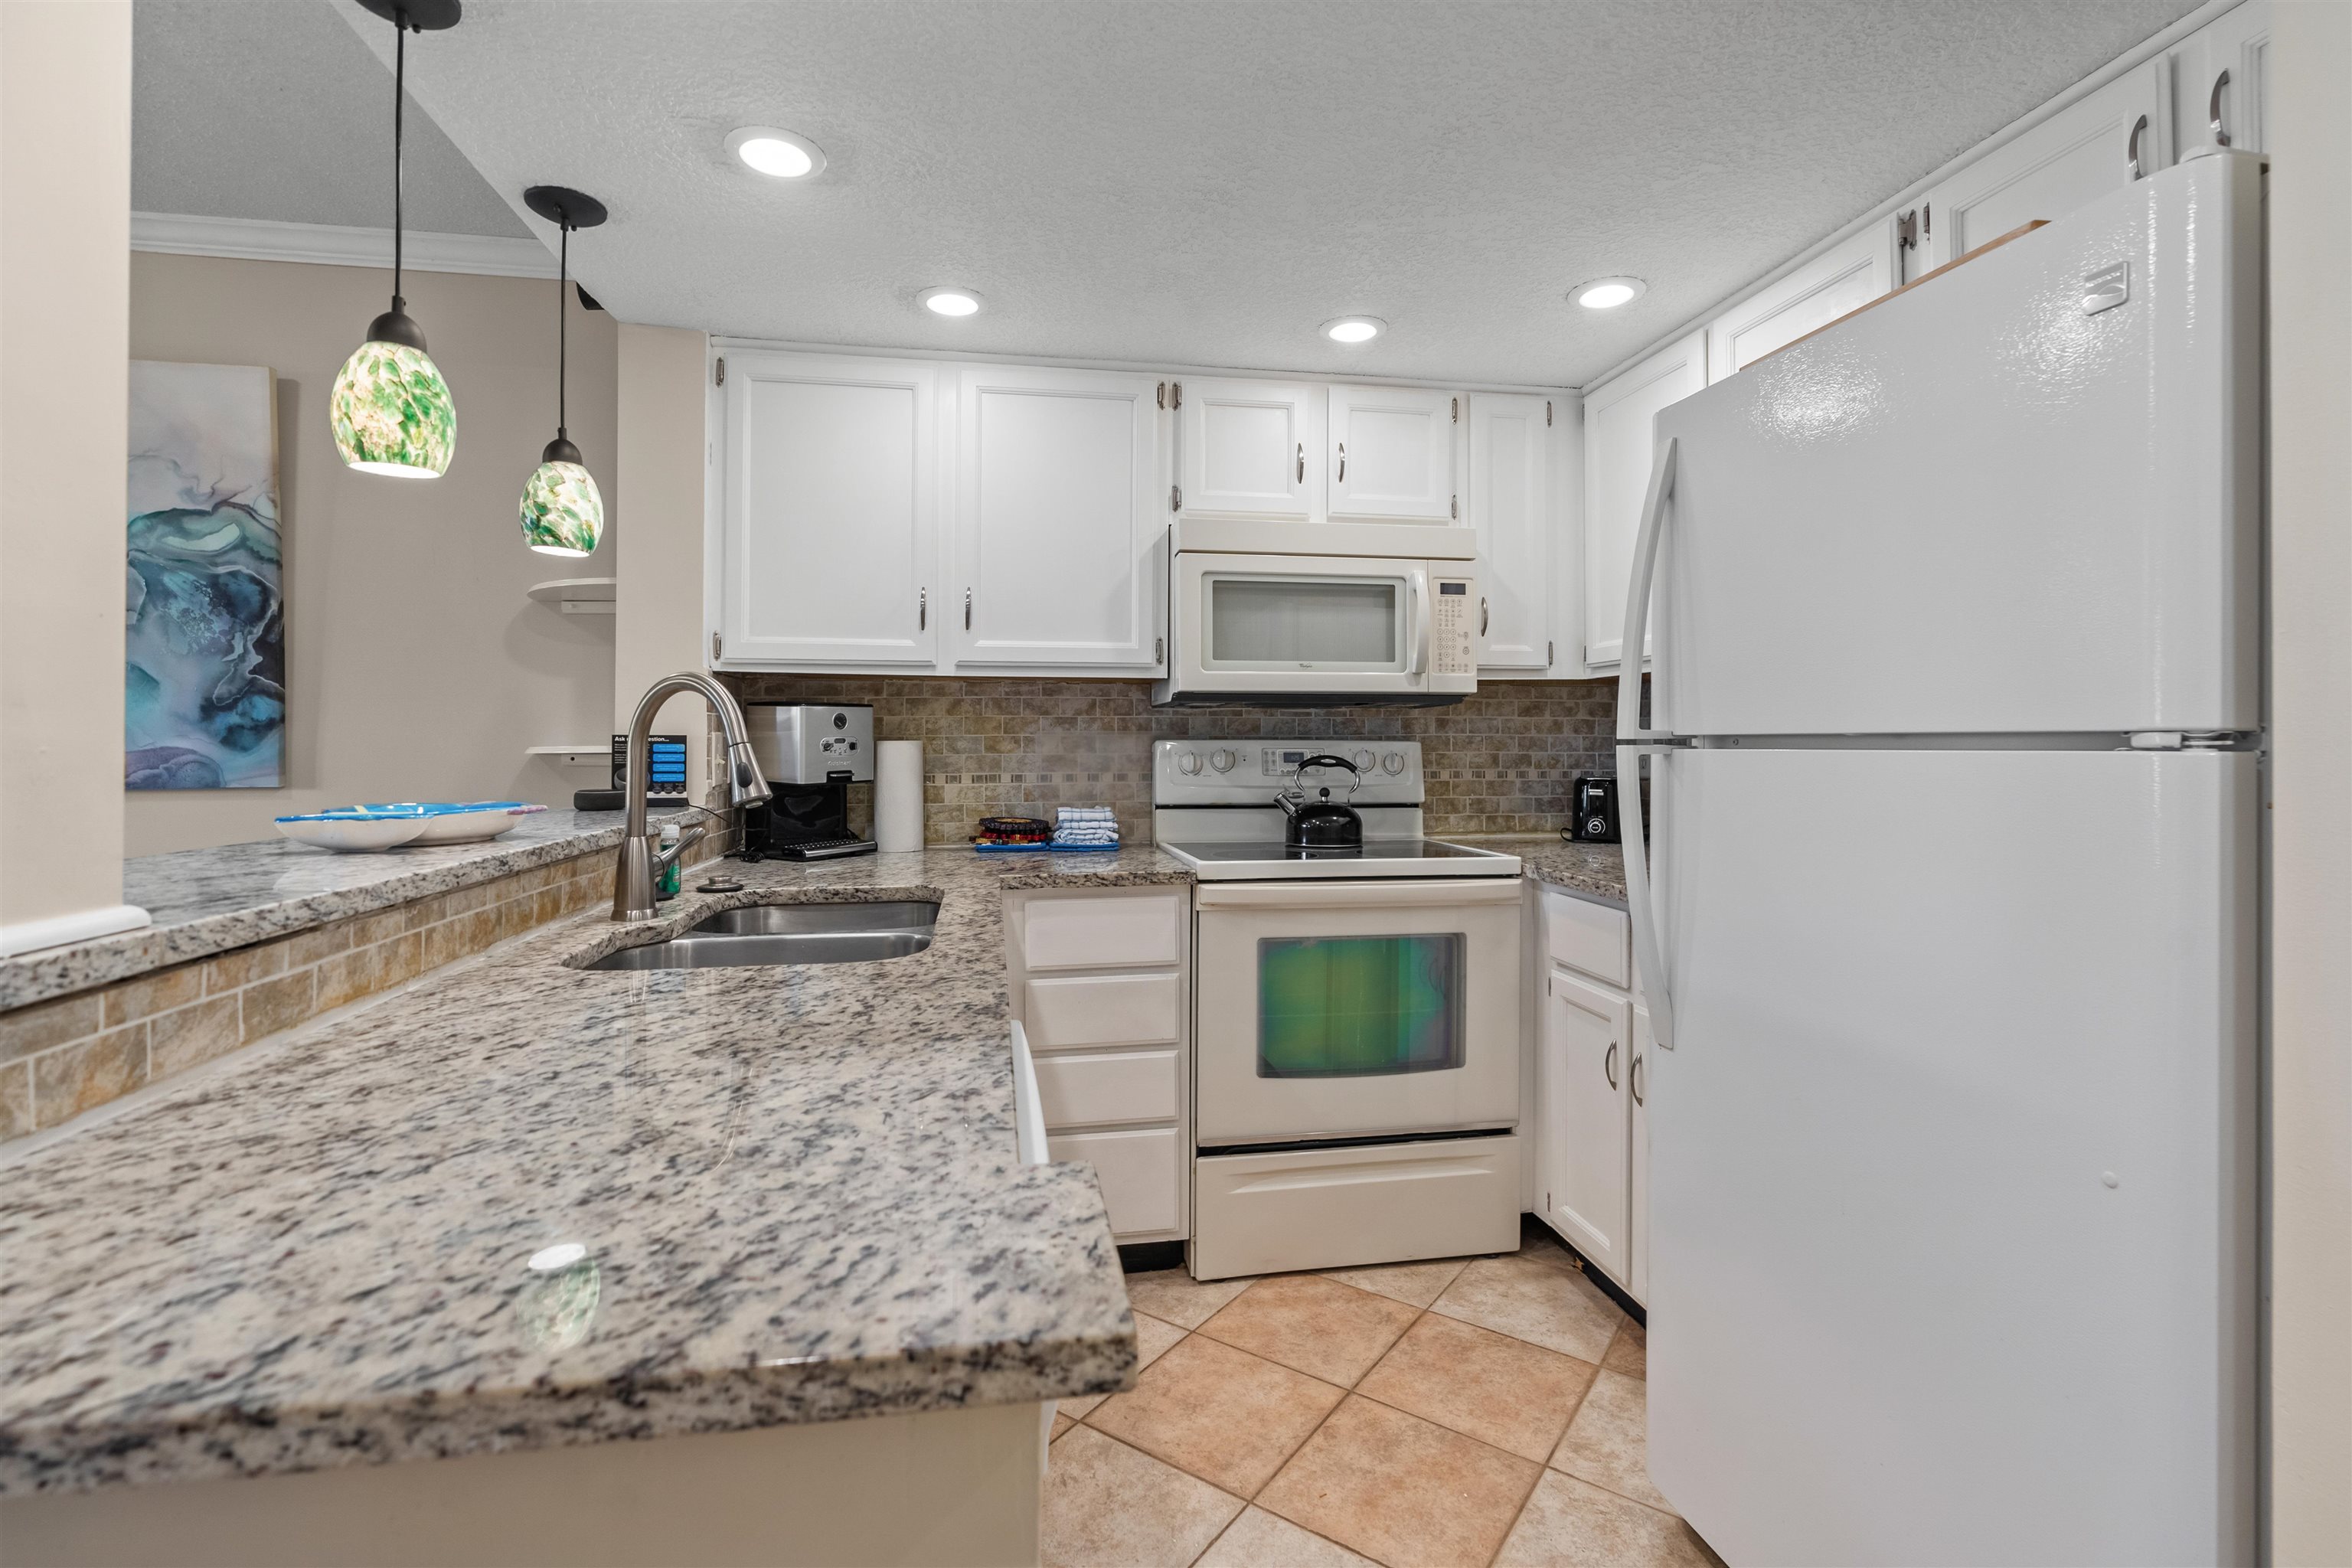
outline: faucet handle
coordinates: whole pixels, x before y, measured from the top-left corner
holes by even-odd
[[[729,749],[730,804],[739,808],[761,803],[770,799],[772,792],[764,779],[748,742],[731,743]]]

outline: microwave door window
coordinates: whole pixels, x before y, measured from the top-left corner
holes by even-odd
[[[1271,578],[1255,576],[1210,576],[1205,584],[1208,602],[1206,665],[1212,668],[1324,668],[1391,671],[1402,668],[1402,584],[1392,579]]]
[[[1465,936],[1455,932],[1439,934],[1260,939],[1257,945],[1258,1040],[1256,1075],[1263,1079],[1391,1076],[1461,1068],[1465,1047]]]

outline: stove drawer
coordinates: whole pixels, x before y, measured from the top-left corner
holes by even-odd
[[[1516,1135],[1198,1158],[1196,1162],[1191,1271],[1199,1279],[1215,1279],[1282,1271],[1363,1266],[1517,1249],[1519,1234],[1519,1148]]]

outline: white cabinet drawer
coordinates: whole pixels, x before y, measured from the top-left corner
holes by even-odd
[[[1546,948],[1551,960],[1621,988],[1628,988],[1631,979],[1629,920],[1625,911],[1548,890],[1542,898]]]
[[[1024,908],[1022,956],[1028,970],[1172,965],[1179,961],[1181,938],[1179,899],[1171,893],[1139,897],[1060,897],[1033,900]]]
[[[1024,1016],[1033,1050],[1052,1051],[1095,1046],[1172,1042],[1177,1039],[1181,1001],[1178,974],[1170,973],[1031,979],[1024,985]]]
[[[1180,1153],[1176,1129],[1171,1127],[1146,1130],[1072,1133],[1048,1137],[1048,1147],[1054,1161],[1089,1163],[1096,1171],[1115,1235],[1171,1230],[1180,1226]]]
[[[1178,1054],[1173,1047],[1099,1055],[1050,1057],[1036,1061],[1034,1068],[1047,1129],[1110,1123],[1174,1121],[1179,1111]]]

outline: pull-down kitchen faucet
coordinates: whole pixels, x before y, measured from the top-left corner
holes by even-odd
[[[625,784],[625,824],[616,863],[613,919],[619,921],[645,921],[656,912],[654,876],[707,834],[699,825],[688,828],[677,848],[664,852],[653,845],[646,826],[646,792],[650,732],[660,707],[672,696],[690,691],[703,696],[719,718],[727,740],[730,805],[738,809],[767,800],[771,795],[751,751],[744,715],[731,693],[704,674],[680,671],[656,680],[639,700],[626,741]]]

